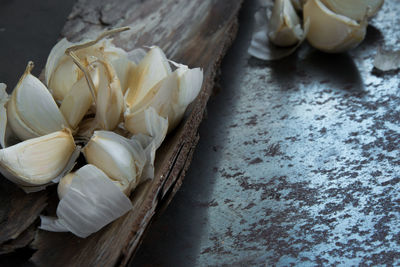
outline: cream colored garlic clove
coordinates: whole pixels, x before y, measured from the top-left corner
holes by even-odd
[[[328,8],[332,11],[340,15],[346,16],[347,17],[356,21],[360,21],[364,20],[366,16],[370,16],[378,10],[372,12],[372,8],[373,7],[369,6],[368,1],[364,0],[321,0],[322,3]]]
[[[55,45],[51,51],[47,60],[45,71],[45,76],[46,82],[55,99],[58,101],[62,101],[66,95],[75,83],[82,78],[83,74],[81,70],[77,67],[69,56],[65,54],[66,50],[72,47],[82,46],[75,52],[79,59],[83,62],[85,66],[88,66],[89,57],[94,57],[102,60],[111,61],[121,58],[127,58],[127,53],[122,49],[118,48],[112,43],[111,39],[107,39],[100,42],[102,38],[113,33],[122,31],[128,28],[120,28],[103,33],[94,41],[87,41],[87,40],[77,43],[72,43],[64,38]]]
[[[358,22],[342,15],[337,14],[330,10],[319,0],[308,0],[306,4],[304,5],[303,14],[304,19],[310,21],[309,31],[307,35],[307,39],[312,46],[320,50],[331,53],[342,52],[356,47],[365,38],[367,23],[367,16],[360,22]]]
[[[7,120],[13,131],[19,139],[24,140],[44,135],[70,127],[58,107],[49,91],[47,89],[37,78],[30,74],[30,72],[33,67],[33,63],[29,62],[25,72],[20,79],[12,94],[11,98],[7,105]]]
[[[87,113],[92,105],[93,99],[91,92],[85,77],[83,77],[74,84],[69,92],[65,96],[61,104],[60,109],[68,123],[72,129],[76,129],[83,118]],[[99,87],[100,79],[99,68],[91,68],[89,73],[93,82],[95,89]]]
[[[104,61],[99,60],[95,65],[99,70],[100,75],[99,86],[96,99],[96,115],[95,119],[98,124],[98,128],[104,130],[113,130],[118,124],[122,120],[122,116],[124,107],[124,100],[120,83],[115,71],[113,67],[108,63]]]
[[[303,36],[303,32],[301,22],[290,0],[276,0],[275,2],[269,22],[268,31],[268,36],[270,41],[275,45],[284,47],[291,46],[297,44],[301,40]]]
[[[73,167],[75,161],[79,153],[78,149],[75,145],[74,140],[69,130],[65,129],[47,135],[27,140],[12,146],[0,150],[0,172],[7,178],[13,182],[20,185],[30,187],[38,186],[47,184],[56,179],[60,178]]]
[[[72,181],[75,176],[75,172],[71,172],[67,174],[67,175],[60,179],[60,181],[58,184],[57,189],[57,193],[60,200],[61,200],[70,188]]]
[[[116,182],[120,189],[129,195],[130,191],[138,184],[143,168],[146,162],[146,155],[140,143],[134,139],[127,139],[113,132],[107,131],[96,131],[88,143],[83,149],[83,152],[88,163],[96,166],[107,174],[109,178]]]
[[[166,77],[171,73],[171,68],[165,55],[159,47],[153,46],[143,59],[133,71],[130,75],[131,76],[128,83],[128,88],[125,94],[125,102],[128,108],[133,109],[149,92],[156,84]]]
[[[164,118],[168,118],[173,117],[173,110],[172,105],[178,101],[179,75],[175,72],[165,78],[158,83],[144,96],[140,102],[136,103],[133,109],[126,109],[124,116],[124,122],[125,128],[134,134],[148,134],[146,127],[145,112],[151,106],[160,116]]]

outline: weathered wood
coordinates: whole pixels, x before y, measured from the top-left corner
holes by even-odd
[[[149,45],[158,45],[164,50],[169,58],[193,67],[201,66],[204,70],[204,84],[199,96],[190,107],[184,120],[175,131],[171,133],[157,153],[155,178],[136,189],[131,197],[134,207],[132,211],[86,239],[80,239],[69,233],[53,233],[39,230],[32,246],[37,250],[30,260],[38,266],[101,266],[126,265],[131,256],[139,244],[145,230],[155,213],[163,203],[168,203],[180,186],[190,162],[194,148],[198,140],[198,127],[202,119],[206,104],[213,88],[215,75],[221,59],[236,34],[237,14],[242,1],[222,0],[205,0],[201,1],[181,0],[149,0],[145,1],[131,0],[109,2],[105,0],[78,0],[63,30],[62,35],[74,41],[95,36],[104,29],[128,25],[133,29],[115,37],[115,44],[129,51],[138,47]],[[37,217],[40,212],[37,207],[35,216],[28,216],[32,219],[17,232],[17,236],[25,230]],[[45,203],[45,197],[43,201],[32,199],[32,203],[42,208],[38,203]],[[48,202],[57,201],[52,196]],[[20,199],[27,199],[28,194]]]

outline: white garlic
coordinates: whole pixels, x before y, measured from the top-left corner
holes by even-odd
[[[13,91],[11,98],[7,104],[7,115],[8,123],[19,139],[24,140],[44,135],[70,127],[58,107],[49,91],[47,89],[37,78],[30,74],[30,72],[33,67],[33,63],[29,61],[27,68]]]
[[[168,119],[169,131],[176,127],[176,126],[182,118],[187,107],[197,96],[200,91],[203,79],[203,73],[200,68],[190,69],[185,65],[172,62],[177,68],[175,71],[156,84],[149,92],[131,107],[126,109],[124,116],[125,126],[132,134],[146,133],[145,120],[145,110],[151,107],[161,116]]]
[[[87,113],[91,107],[93,102],[92,93],[84,76],[80,80],[75,83],[65,96],[61,104],[60,109],[68,123],[72,129],[76,129],[83,118]],[[93,82],[96,92],[98,88],[100,81],[100,76],[99,69],[95,67],[89,67],[90,70],[89,73]]]
[[[66,50],[77,46],[76,54],[79,59],[83,62],[85,66],[89,66],[88,57],[94,57],[103,60],[112,61],[122,57],[127,57],[127,53],[122,49],[115,47],[109,38],[100,42],[101,39],[113,33],[122,31],[128,28],[121,28],[105,32],[99,36],[95,41],[84,41],[77,43],[72,43],[64,38],[55,45],[51,51],[47,60],[45,71],[45,76],[46,82],[56,101],[62,101],[68,92],[76,82],[82,78],[83,74],[81,70],[76,66],[71,58],[65,54]]]
[[[269,22],[268,31],[268,36],[270,41],[276,45],[285,47],[295,45],[301,40],[303,36],[303,32],[301,22],[292,4],[291,0],[276,0],[275,2]]]
[[[319,0],[308,0],[303,9],[303,16],[305,20],[309,19],[310,22],[309,31],[307,35],[307,39],[312,46],[320,50],[333,53],[346,51],[357,46],[365,38],[367,23],[367,16],[359,22],[342,15],[337,14],[329,9]]]
[[[22,186],[33,187],[47,184],[53,180],[58,179],[65,175],[73,166],[76,159],[79,154],[79,149],[75,145],[74,140],[69,130],[65,129],[47,135],[27,140],[12,146],[0,150],[0,172],[7,178],[13,182]]]
[[[154,46],[150,50],[130,75],[131,76],[128,83],[128,88],[125,94],[125,103],[129,109],[134,109],[137,104],[145,97],[154,86],[171,73],[171,68],[165,55],[162,50],[158,47]]]
[[[83,149],[84,154],[87,162],[96,166],[106,173],[110,179],[114,180],[116,183],[124,193],[129,194],[132,189],[135,188],[138,183],[146,162],[146,156],[144,150],[139,142],[134,139],[127,139],[113,132],[105,131],[96,131],[87,144]]]
[[[120,217],[133,208],[131,201],[109,178],[105,173],[95,166],[89,164],[84,166],[69,176],[62,179],[69,177],[70,182],[62,182],[62,184],[69,184],[66,188],[59,190],[63,193],[56,212],[58,218],[45,216],[41,216],[41,224],[39,228],[49,231],[60,232],[71,232],[80,237],[84,238],[97,231],[109,223]]]

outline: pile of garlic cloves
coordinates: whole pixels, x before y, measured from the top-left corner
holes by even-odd
[[[202,85],[203,73],[200,68],[191,69],[186,66],[168,60],[161,49],[155,46],[149,48],[148,52],[142,49],[127,52],[115,46],[109,36],[129,28],[120,28],[105,32],[93,40],[71,43],[64,38],[54,46],[47,60],[45,71],[45,84],[31,74],[33,63],[29,62],[17,85],[10,96],[6,92],[6,84],[0,84],[0,173],[29,193],[40,190],[51,184],[58,183],[57,189],[60,200],[57,209],[57,218],[42,216],[41,229],[52,231],[68,231],[80,237],[86,237],[133,208],[129,196],[141,182],[154,178],[154,166],[155,154],[168,132],[178,125],[184,114],[188,105],[197,97]],[[82,151],[87,164],[83,166],[75,166],[77,159]]]
[[[330,53],[337,53],[346,51],[355,47],[364,40],[369,19],[376,14],[383,4],[385,0],[275,0],[272,8],[271,15],[267,16],[269,2],[261,0],[262,9],[255,16],[257,26],[252,39],[249,49],[249,54],[257,58],[264,60],[275,60],[289,55],[296,50],[296,49],[306,38],[310,45],[319,50]]]

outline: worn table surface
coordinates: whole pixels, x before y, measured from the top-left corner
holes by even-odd
[[[372,72],[373,56],[380,45],[400,49],[400,4],[395,0],[386,0],[383,8],[370,23],[366,39],[359,47],[348,53],[336,55],[323,54],[305,45],[294,55],[282,61],[266,64],[249,57],[246,52],[250,39],[256,1],[246,1],[241,14],[238,38],[223,62],[221,88],[208,106],[208,118],[201,126],[199,143],[189,172],[182,187],[166,211],[152,225],[140,250],[132,262],[132,266],[222,266],[301,265],[305,266],[400,265],[400,81],[398,73],[376,74]]]

